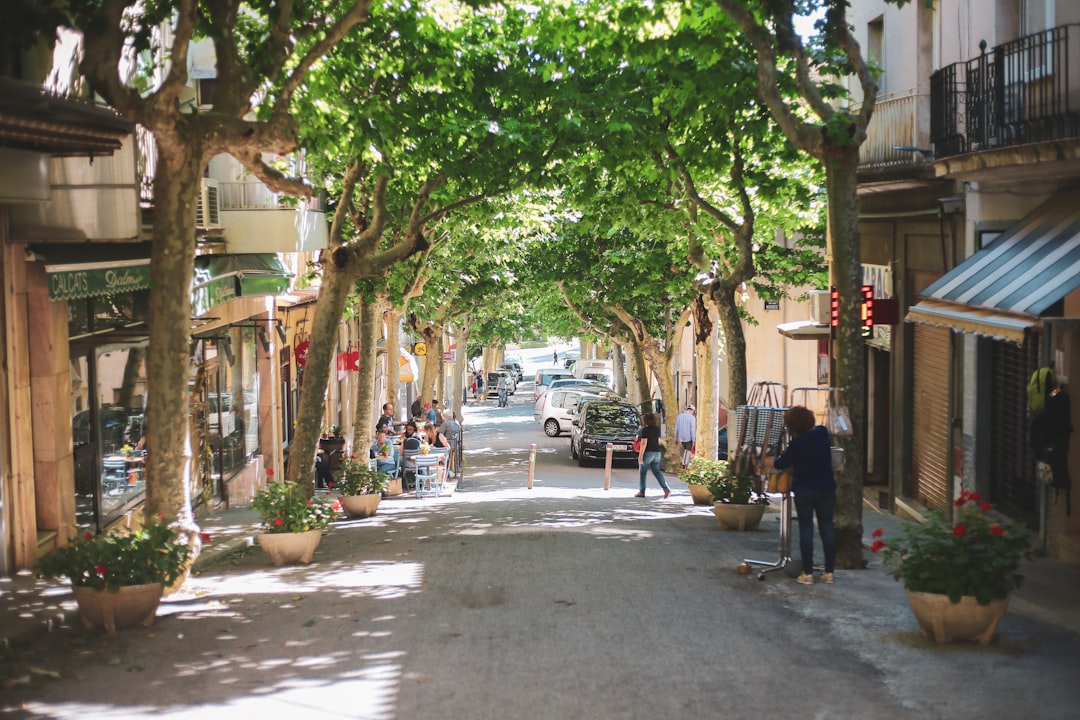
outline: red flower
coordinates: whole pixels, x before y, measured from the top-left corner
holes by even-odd
[[[328,488],[333,488],[335,485],[333,481],[327,481],[327,484]]]
[[[274,473],[273,469],[268,469],[267,468],[266,473],[268,477],[273,477]]]
[[[990,510],[992,506],[989,502],[985,502],[981,503],[980,507],[983,512],[986,512]]]
[[[282,518],[276,518],[274,521],[274,525],[277,526],[281,526],[285,523],[284,522]]]
[[[158,518],[160,521],[164,521],[166,518],[167,517],[163,514],[159,514],[158,517]]]
[[[959,524],[954,526],[953,531],[953,536],[963,536],[967,534],[967,527],[963,524]]]
[[[336,512],[341,511],[342,507],[340,501],[335,501],[332,506],[332,509]]]
[[[963,505],[967,500],[966,495],[962,493],[961,496],[954,501],[954,506],[959,507]]]
[[[106,566],[102,565],[103,564],[98,564],[95,569],[96,573],[100,576],[104,576],[106,574],[107,570]]]
[[[884,531],[882,528],[878,528],[878,529],[873,530],[872,537],[877,538],[883,537]]]
[[[86,531],[83,536],[84,540],[88,541],[92,540],[93,536],[92,532]]]
[[[882,540],[875,540],[871,547],[871,552],[876,553],[883,549],[887,544]]]
[[[211,542],[211,534],[207,532],[200,532],[200,537],[201,541],[207,543]]]
[[[968,497],[972,502],[979,502],[981,498],[979,494],[976,492],[971,492]]]
[[[990,530],[991,534],[995,536],[1004,536],[1005,532],[1000,524],[994,523],[996,524],[991,525]]]

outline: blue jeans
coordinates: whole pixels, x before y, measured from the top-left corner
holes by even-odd
[[[836,544],[833,518],[836,502],[836,491],[825,492],[815,491],[794,492],[794,501],[798,519],[803,572],[809,574],[813,572],[813,534],[815,513],[824,553],[824,572],[829,573],[835,572]]]
[[[660,469],[660,464],[662,453],[658,451],[646,451],[643,457],[643,461],[639,466],[639,489],[641,493],[645,492],[647,474],[650,469],[660,485],[665,491],[670,490]]]
[[[498,401],[499,407],[507,407],[507,390],[504,388],[498,388]]]

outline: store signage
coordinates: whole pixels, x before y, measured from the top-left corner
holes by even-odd
[[[306,339],[296,345],[294,352],[296,358],[296,362],[298,366],[302,367],[306,365],[307,356],[310,345],[310,341]]]
[[[144,264],[135,266],[58,271],[48,273],[49,300],[55,300],[81,298],[129,292],[149,288],[151,283],[149,265]]]

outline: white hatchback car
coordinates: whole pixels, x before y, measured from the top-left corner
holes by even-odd
[[[568,432],[579,401],[583,398],[597,398],[614,397],[612,393],[606,392],[600,387],[587,387],[569,386],[564,388],[557,388],[546,391],[534,404],[534,419],[542,424],[545,434],[550,437],[556,437],[563,432]]]

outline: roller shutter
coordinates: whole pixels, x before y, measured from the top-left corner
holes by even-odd
[[[991,342],[990,356],[991,360],[992,388],[990,402],[990,459],[989,463],[991,499],[1002,512],[1033,527],[1037,527],[1038,511],[1037,489],[1034,475],[1034,462],[1027,439],[1026,384],[1038,365],[1035,344],[1030,342],[1023,345],[1005,342]]]
[[[949,445],[950,433],[949,408],[951,367],[950,356],[951,330],[917,323],[914,327],[912,461],[912,497],[931,510],[945,508],[949,502]]]

